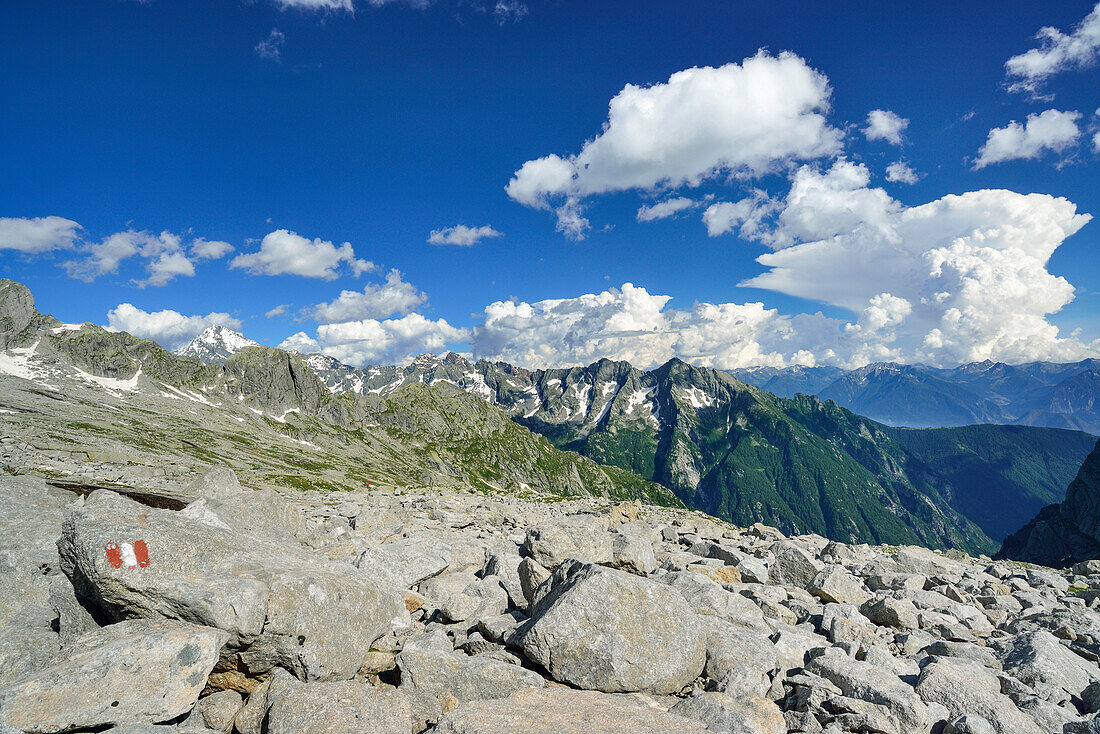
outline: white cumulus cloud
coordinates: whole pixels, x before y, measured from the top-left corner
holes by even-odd
[[[226,313],[210,313],[204,316],[186,316],[177,311],[168,309],[154,312],[147,312],[129,303],[123,303],[108,312],[108,324],[106,328],[111,331],[124,331],[138,337],[152,339],[168,350],[173,350],[185,344],[210,326],[219,325],[238,331],[243,327],[241,321]]]
[[[83,245],[80,252],[82,256],[62,264],[71,277],[90,282],[104,275],[117,273],[122,262],[133,257],[142,259],[146,273],[146,278],[135,278],[131,282],[138,287],[163,286],[177,277],[193,277],[195,273],[195,261],[218,259],[234,249],[226,242],[194,238],[186,248],[180,236],[166,230],[158,234],[133,229],[113,234],[100,241]]]
[[[889,110],[876,109],[868,113],[867,124],[863,129],[867,141],[884,140],[895,145],[900,145],[902,141],[902,133],[908,126],[910,121]]]
[[[402,280],[402,275],[397,269],[389,270],[384,283],[377,285],[367,284],[362,291],[343,290],[337,299],[330,302],[318,304],[305,310],[309,317],[323,324],[382,318],[396,314],[406,314],[427,301],[427,296],[411,284]]]
[[[699,203],[687,197],[674,197],[649,205],[642,205],[637,212],[637,222],[648,222],[667,218],[685,210],[696,207]]]
[[[751,176],[774,172],[793,161],[813,159],[838,152],[843,134],[829,125],[825,117],[831,93],[827,79],[791,52],[774,56],[762,51],[738,64],[687,69],[673,74],[666,82],[646,87],[628,84],[610,102],[607,122],[600,133],[585,143],[579,153],[563,157],[552,154],[525,162],[505,188],[510,197],[521,204],[544,209],[554,208],[559,218],[559,229],[574,237],[582,235],[588,224],[581,215],[581,201],[588,196],[614,191],[694,186],[714,177],[732,175]]]
[[[39,253],[57,249],[70,249],[79,237],[80,225],[74,221],[57,216],[47,216],[34,218],[16,218],[0,217],[0,250],[7,249],[27,253]]]
[[[230,267],[244,269],[254,274],[271,275],[289,274],[331,280],[339,276],[338,268],[343,264],[347,265],[355,276],[374,269],[373,263],[356,258],[352,245],[346,242],[338,247],[331,242],[318,239],[311,240],[285,229],[280,229],[267,234],[261,242],[260,251],[237,255],[230,263]]]
[[[1035,159],[1048,151],[1060,153],[1076,145],[1081,135],[1077,122],[1081,116],[1077,111],[1060,111],[1052,109],[1040,113],[1028,115],[1025,125],[1013,120],[1005,127],[991,129],[986,142],[982,147],[973,165],[976,170],[992,164],[1017,159]]]
[[[236,249],[230,244],[223,241],[210,241],[203,238],[197,238],[190,244],[190,253],[192,258],[200,260],[207,260],[220,259]]]
[[[903,161],[897,161],[888,165],[885,172],[887,181],[892,182],[910,184],[914,184],[918,182],[921,176],[917,172],[913,170],[909,164]]]
[[[1064,71],[1088,67],[1095,63],[1100,53],[1100,4],[1099,2],[1071,33],[1067,34],[1053,27],[1043,27],[1036,35],[1040,45],[1008,60],[1005,65],[1008,76],[1014,80],[1009,86],[1009,90],[1033,93],[1051,76]]]
[[[1092,218],[1064,199],[1042,194],[1023,195],[1003,190],[983,190],[948,196],[920,206],[905,207],[880,189],[866,188],[866,168],[840,160],[834,167],[858,169],[836,176],[807,168],[799,172],[805,186],[814,178],[820,195],[810,217],[787,208],[777,217],[777,227],[767,238],[786,246],[757,259],[770,270],[743,283],[840,306],[860,315],[882,294],[906,301],[912,309],[897,328],[898,359],[944,364],[992,359],[1013,362],[1041,359],[1072,360],[1091,353],[1086,346],[1071,338],[1062,338],[1046,317],[1072,301],[1074,289],[1066,280],[1045,270],[1053,251]]]
[[[470,227],[460,224],[456,226],[432,230],[427,241],[431,244],[440,245],[472,246],[483,239],[501,237],[502,233],[489,226]]]
[[[259,57],[274,61],[280,61],[282,47],[285,42],[285,34],[274,27],[267,38],[261,41],[254,47],[254,51]]]
[[[272,0],[274,4],[283,9],[294,9],[306,11],[339,11],[354,12],[352,0]],[[382,3],[371,0],[371,4],[378,5]]]
[[[278,346],[282,349],[303,352],[322,352],[347,364],[360,367],[371,364],[390,364],[404,362],[420,353],[444,351],[448,345],[463,342],[470,336],[467,330],[453,327],[444,319],[430,320],[416,312],[399,318],[383,320],[367,319],[319,326],[314,338],[303,332],[295,333]]]

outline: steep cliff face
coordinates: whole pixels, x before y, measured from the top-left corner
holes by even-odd
[[[1096,447],[1085,460],[1075,479],[1068,488],[1065,500],[1061,504],[1047,506],[1026,526],[1006,539],[997,557],[1033,562],[1051,566],[1063,566],[1089,559],[1100,558],[1100,442]]]
[[[8,279],[0,279],[0,349],[6,349],[9,345],[16,346],[18,337],[25,332],[38,315],[34,305],[34,300],[32,294],[24,285]]]

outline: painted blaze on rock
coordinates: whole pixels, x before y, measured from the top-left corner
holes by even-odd
[[[119,544],[112,541],[105,546],[106,555],[110,566],[115,569],[120,569],[124,564],[128,569],[144,568],[149,565],[149,554],[147,546],[144,540],[136,540],[132,544],[126,542]]]

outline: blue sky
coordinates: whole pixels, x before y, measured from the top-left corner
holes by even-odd
[[[1095,65],[1100,18],[1095,2],[958,3],[935,8],[810,2],[552,2],[305,0],[85,0],[6,0],[0,14],[0,243],[0,274],[30,285],[41,309],[68,321],[95,321],[175,345],[217,320],[267,344],[326,351],[351,363],[390,362],[446,347],[541,367],[615,356],[647,366],[675,356],[718,367],[803,363],[856,365],[886,359],[947,364],[975,360],[1077,359],[1100,352],[1100,223],[1081,215],[1100,214],[1100,69]],[[472,246],[428,243],[461,238],[455,226],[486,229]],[[640,222],[639,208],[672,201],[673,216]],[[890,111],[868,134],[871,110]]]

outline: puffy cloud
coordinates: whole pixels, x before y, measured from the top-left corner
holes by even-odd
[[[235,248],[229,243],[222,241],[209,241],[202,238],[197,238],[190,244],[190,251],[192,258],[200,260],[214,259],[218,259],[232,252]]]
[[[273,28],[268,37],[260,42],[254,47],[254,51],[259,57],[274,61],[281,61],[281,48],[285,42],[285,35],[276,28]]]
[[[285,314],[287,311],[289,304],[280,304],[265,313],[265,318],[273,318]]]
[[[79,236],[80,224],[58,216],[47,216],[35,218],[14,218],[0,217],[0,250],[8,249],[26,253],[39,253],[57,249],[71,248]]]
[[[1048,272],[1045,265],[1056,248],[1091,219],[1065,199],[1039,194],[1024,195],[1002,190],[983,190],[948,196],[920,206],[906,208],[879,189],[860,187],[851,172],[838,177],[804,168],[799,175],[816,180],[821,200],[834,202],[817,207],[818,228],[807,227],[804,216],[784,209],[769,240],[797,243],[757,258],[770,270],[743,283],[845,308],[861,315],[860,326],[891,327],[895,358],[946,365],[989,358],[1010,361],[1081,358],[1092,351],[1072,338],[1064,339],[1045,318],[1073,300],[1073,287],[1064,279]],[[896,308],[901,301],[882,302],[882,293],[910,304],[907,314]],[[890,303],[897,318],[883,319],[878,313]],[[845,359],[859,361],[850,343]],[[852,204],[838,213],[835,203],[846,200]],[[843,160],[834,166],[853,166]]]
[[[762,51],[738,64],[690,69],[673,74],[667,82],[645,87],[628,84],[610,101],[608,119],[599,135],[586,142],[579,153],[565,157],[553,154],[525,162],[505,188],[511,199],[528,206],[549,209],[557,203],[558,229],[570,234],[583,233],[586,224],[580,214],[580,202],[587,196],[615,191],[698,185],[708,179],[727,175],[756,176],[782,169],[792,161],[813,159],[838,152],[843,134],[829,125],[825,117],[829,104],[830,90],[827,79],[791,52],[774,56]]]
[[[644,289],[626,283],[619,289],[610,289],[599,294],[587,294],[574,298],[547,300],[534,303],[504,301],[492,303],[485,309],[483,323],[475,328],[472,345],[475,357],[500,358],[520,365],[551,366],[587,363],[603,357],[628,360],[639,365],[650,365],[666,360],[675,337],[669,333],[667,321],[661,312],[670,297],[650,294]]]
[[[698,203],[690,198],[682,197],[675,197],[650,205],[644,205],[637,210],[637,222],[647,222],[670,217],[682,211],[696,207]]]
[[[428,300],[426,295],[414,286],[402,280],[402,274],[394,268],[387,274],[386,281],[379,285],[368,284],[361,292],[344,290],[340,293],[339,297],[331,302],[318,304],[306,310],[307,315],[320,323],[327,324],[387,317],[395,313],[405,315]]]
[[[135,280],[135,284],[140,287],[165,285],[177,276],[193,277],[195,273],[194,265],[180,250],[161,253],[147,263],[148,277],[142,280]]]
[[[158,236],[146,231],[128,230],[111,235],[100,242],[87,245],[84,259],[69,261],[63,264],[70,276],[90,283],[102,275],[116,273],[121,262],[136,255],[140,255],[147,260],[148,279],[133,282],[140,286],[155,285],[164,285],[177,275],[194,276],[193,266],[182,253],[180,238],[167,230]]]
[[[757,239],[761,236],[766,218],[772,215],[782,207],[781,202],[774,200],[762,191],[758,190],[750,196],[735,202],[719,202],[711,205],[704,211],[703,219],[709,235],[713,237],[738,229],[742,237],[749,239]]]
[[[1076,145],[1081,133],[1077,125],[1081,115],[1075,111],[1060,111],[1052,109],[1038,114],[1028,115],[1025,126],[1013,120],[1005,127],[991,129],[987,139],[974,163],[974,168],[979,169],[991,164],[1016,159],[1035,159],[1047,150],[1060,153]]]
[[[1100,154],[1100,131],[1094,134],[1092,141],[1093,143],[1093,151]]]
[[[289,337],[279,344],[277,348],[287,351],[307,354],[320,352],[322,349],[321,343],[304,332],[297,332]]]
[[[892,182],[910,184],[914,184],[918,182],[921,176],[910,167],[909,164],[903,161],[897,161],[888,165],[886,169],[886,180]]]
[[[70,276],[90,283],[100,276],[116,273],[121,263],[129,258],[137,256],[145,260],[146,278],[131,280],[137,287],[162,286],[179,276],[191,277],[195,275],[194,261],[219,258],[234,248],[227,243],[196,238],[189,245],[190,256],[183,245],[181,237],[168,231],[163,231],[158,235],[145,231],[128,230],[110,235],[98,243],[92,243],[83,247],[83,258],[62,263]]]
[[[440,245],[472,246],[485,238],[492,238],[501,237],[502,233],[489,226],[471,227],[460,224],[456,226],[432,230],[427,241],[431,244]]]
[[[499,24],[503,24],[509,22],[517,22],[527,15],[528,11],[528,5],[520,0],[497,0],[493,8],[493,14]]]
[[[465,341],[470,336],[467,330],[453,327],[442,319],[433,321],[415,312],[397,319],[378,320],[370,319],[321,325],[317,330],[315,339],[300,331],[281,343],[278,348],[302,352],[322,352],[350,365],[387,364],[405,361],[423,352],[437,352],[445,350],[448,345]]]
[[[868,114],[866,127],[862,128],[867,141],[884,140],[895,145],[900,145],[902,141],[902,134],[909,124],[909,120],[898,115],[892,111],[876,109]]]
[[[697,303],[687,310],[667,308],[670,296],[650,294],[646,289],[628,284],[599,293],[532,303],[509,301],[491,303],[485,310],[483,323],[475,328],[471,343],[474,357],[498,359],[529,367],[568,366],[590,363],[602,357],[626,361],[646,369],[676,357],[701,365],[722,369],[762,365],[781,367],[794,364],[813,365],[818,361],[841,362],[839,353],[852,354],[861,351],[878,356],[889,356],[889,349],[877,346],[891,336],[850,328],[846,334],[844,322],[817,314],[783,315],[761,303]]]
[[[729,231],[740,224],[740,236],[763,242],[775,248],[787,247],[795,243],[831,237],[858,228],[884,229],[901,205],[893,201],[884,190],[867,188],[871,175],[865,166],[840,159],[823,173],[808,165],[795,172],[786,200],[778,201],[757,190],[752,197],[729,205],[722,203],[711,206],[703,216],[709,233],[713,236]],[[766,218],[779,211],[775,224],[769,224]]]
[[[241,330],[242,322],[227,313],[211,313],[204,316],[186,316],[174,310],[164,310],[153,312],[147,312],[128,303],[123,303],[108,312],[108,324],[106,328],[111,331],[125,331],[135,336],[152,339],[168,350],[173,350],[185,344],[210,326],[219,325],[235,330]]]
[[[1086,67],[1095,63],[1100,53],[1100,3],[1088,14],[1069,35],[1053,27],[1043,27],[1035,36],[1040,42],[1040,46],[1009,59],[1005,64],[1008,77],[1016,79],[1009,86],[1010,90],[1034,93],[1050,76],[1063,71]]]
[[[354,11],[352,0],[273,0],[274,3],[282,9],[294,9],[306,11],[345,11],[350,13]],[[384,3],[371,0],[371,5],[379,5]]]
[[[310,240],[286,229],[280,229],[270,233],[263,238],[259,251],[237,255],[230,263],[230,267],[245,269],[254,274],[271,275],[289,274],[333,280],[340,274],[336,270],[345,262],[357,278],[362,273],[375,269],[374,263],[356,258],[351,244],[346,242],[338,247],[331,242],[318,239]]]

